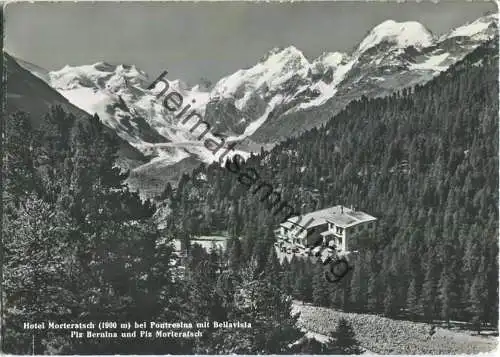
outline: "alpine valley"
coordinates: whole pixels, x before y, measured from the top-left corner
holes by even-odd
[[[496,15],[491,13],[440,36],[434,36],[419,22],[398,22],[387,20],[372,29],[351,53],[327,52],[312,60],[305,57],[301,51],[293,46],[273,49],[251,68],[242,69],[221,79],[209,89],[201,85],[189,86],[179,80],[169,81],[170,88],[182,94],[184,99],[212,126],[212,132],[224,134],[226,144],[237,142],[236,151],[246,158],[252,152],[269,149],[279,142],[325,123],[352,101],[361,97],[381,97],[402,89],[427,82],[497,34],[498,22]],[[198,133],[193,133],[167,110],[155,96],[154,90],[146,89],[157,74],[148,75],[133,65],[100,63],[73,67],[69,66],[50,72],[26,61],[8,56],[7,61],[8,74],[20,77],[25,86],[17,88],[19,81],[8,81],[8,109],[37,110],[31,106],[47,105],[55,101],[63,104],[73,112],[97,113],[102,122],[123,139],[120,166],[131,170],[128,183],[131,188],[139,191],[142,197],[152,198],[161,193],[168,181],[174,186],[182,174],[201,164],[214,162],[214,154],[197,139]]]
[[[212,84],[190,86],[178,79],[157,84],[160,73],[146,73],[132,64],[97,63],[49,71],[12,54],[21,44],[6,44],[12,53],[3,53],[5,113],[2,137],[2,274],[0,350],[13,355],[348,355],[357,354],[473,355],[498,349],[499,117],[499,58],[498,15],[487,15],[483,17],[437,36],[417,22],[384,21],[369,31],[348,53],[326,52],[312,60],[294,46],[270,51],[252,67],[236,71]],[[80,27],[72,16],[35,15],[43,30],[10,14],[6,32],[21,30],[23,45],[38,45],[50,56],[60,56],[54,45],[77,57],[73,49],[82,46],[89,54],[100,53],[95,41],[95,29],[109,50],[121,51],[120,43],[107,40],[101,29],[130,43],[122,28],[132,32],[129,21],[116,28],[109,15],[119,17],[125,5],[85,5],[101,19],[81,15]],[[153,6],[157,21],[146,24],[165,33],[165,12],[172,16],[172,4]],[[174,112],[158,94],[176,91],[183,99]],[[186,112],[187,102],[200,117],[188,122]],[[314,31],[322,29],[315,15],[309,25]],[[188,24],[193,13],[189,11],[177,19]],[[61,43],[55,32],[69,36],[69,42]],[[232,36],[225,23],[213,25]],[[81,33],[85,41],[76,41],[73,33]],[[138,34],[147,42],[150,30]],[[149,17],[141,16],[139,26],[144,26]],[[261,11],[250,15],[260,22]],[[158,41],[145,43],[156,50]],[[43,4],[58,9],[58,2]]]

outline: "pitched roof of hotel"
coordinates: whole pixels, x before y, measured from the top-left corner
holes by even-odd
[[[330,222],[335,224],[336,226],[345,227],[350,227],[358,224],[376,220],[376,218],[368,214],[361,211],[358,211],[339,205],[317,211],[312,212],[305,214],[300,218],[300,216],[291,217],[285,222],[281,223],[282,227],[289,228],[297,225],[302,227],[306,225],[310,228]],[[307,224],[312,218],[313,220],[311,223]]]

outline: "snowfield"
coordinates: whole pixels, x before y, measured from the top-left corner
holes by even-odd
[[[385,41],[392,43],[398,48],[405,48],[411,46],[418,48],[422,48],[430,46],[435,42],[433,36],[422,24],[413,21],[403,22],[397,22],[393,20],[386,20],[374,28],[364,40],[359,45],[354,55],[358,56],[379,44]]]
[[[442,63],[449,57],[449,53],[442,53],[444,54],[434,56],[429,58],[425,61],[421,63],[412,64],[411,69],[426,70],[432,70],[437,71],[439,72],[444,71],[449,67],[447,66],[441,66]]]

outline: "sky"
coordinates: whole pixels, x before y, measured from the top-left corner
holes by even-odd
[[[419,21],[434,34],[438,35],[497,9],[494,2],[449,0],[436,3],[428,1],[382,2],[351,1],[347,2],[324,1],[320,2],[309,1],[288,3],[276,2],[267,3],[245,2],[77,2],[21,2],[9,3],[5,9],[5,31],[4,46],[10,54],[50,70],[57,70],[67,65],[81,65],[104,61],[110,63],[134,64],[148,73],[151,80],[167,69],[169,79],[179,78],[191,84],[199,83],[202,76],[213,82],[239,69],[253,66],[272,48],[293,45],[302,51],[310,61],[325,52],[350,52],[374,26],[388,19],[399,21]]]

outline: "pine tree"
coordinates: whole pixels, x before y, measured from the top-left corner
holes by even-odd
[[[233,236],[234,237],[231,237],[229,246],[230,251],[229,258],[229,264],[230,268],[234,271],[238,271],[242,263],[243,265],[243,252],[241,242],[239,239]]]
[[[431,321],[437,314],[436,313],[438,306],[436,303],[437,299],[437,276],[438,272],[434,257],[431,257],[427,263],[428,264],[427,271],[422,288],[419,304],[419,309],[423,309],[423,316],[427,321]]]
[[[265,272],[258,273],[258,263],[254,262],[241,273],[242,279],[240,287],[243,300],[228,312],[228,317],[234,320],[244,321],[252,323],[252,329],[236,329],[228,336],[227,331],[217,331],[210,335],[210,341],[200,350],[209,353],[236,354],[267,354],[288,353],[292,350],[291,344],[297,341],[304,335],[297,326],[298,315],[292,315],[292,300],[279,287],[274,280],[265,276]]]
[[[350,323],[345,319],[341,318],[338,323],[336,330],[330,333],[330,338],[327,343],[327,349],[328,353],[333,354],[343,355],[350,354],[362,354],[363,350],[355,337],[355,333]]]
[[[5,130],[3,142],[3,150],[2,155],[3,161],[2,180],[3,184],[2,189],[2,194],[4,205],[9,205],[17,206],[23,199],[29,196],[31,192],[36,191],[39,195],[42,193],[40,189],[40,180],[37,176],[35,169],[35,161],[41,154],[41,149],[39,149],[39,134],[32,128],[28,115],[22,112],[18,112],[5,121]]]
[[[407,294],[406,307],[406,309],[410,317],[410,318],[414,319],[422,315],[423,311],[420,308],[419,302],[419,298],[417,294],[417,290],[416,281],[415,279],[412,279],[409,286]]]
[[[456,316],[456,312],[455,310],[458,304],[458,295],[455,291],[456,286],[454,285],[458,283],[456,276],[456,270],[459,267],[453,266],[449,268],[446,266],[442,273],[439,281],[438,288],[439,292],[438,295],[441,302],[441,309],[440,314],[441,318],[447,321],[448,325],[450,320],[452,316]]]
[[[7,298],[5,303],[9,308],[4,311],[4,325],[6,330],[4,350],[20,353],[30,353],[30,335],[25,333],[23,327],[23,321],[46,321],[49,317],[54,320],[68,320],[76,316],[83,294],[78,289],[78,280],[82,269],[75,260],[71,243],[74,232],[70,219],[61,212],[55,213],[52,206],[33,196],[24,199],[23,205],[15,212],[15,216],[5,218],[2,227],[2,235],[5,239],[3,267],[3,292]],[[66,353],[71,351],[69,337],[57,331],[51,333],[46,337],[59,339],[58,344],[52,347]],[[44,351],[46,345],[36,345],[36,351]],[[24,311],[22,315],[16,314],[15,310]],[[76,303],[72,310],[65,310]]]
[[[367,300],[366,294],[367,292],[367,284],[366,280],[364,263],[361,260],[356,266],[352,274],[350,285],[350,295],[349,299],[351,308],[355,311],[362,311],[365,309]]]
[[[270,247],[269,252],[264,270],[263,276],[268,280],[270,284],[278,286],[280,285],[281,275],[281,266],[278,259],[274,246]]]
[[[282,266],[281,265],[282,273],[281,284],[281,288],[286,294],[291,296],[293,291],[293,273],[291,269],[291,265],[288,261],[288,259],[283,259]]]
[[[328,288],[327,284],[329,284],[324,277],[323,271],[323,267],[321,264],[317,264],[314,268],[314,273],[312,285],[312,300],[315,305],[320,306],[328,306],[329,300]]]
[[[485,319],[485,306],[486,298],[484,293],[486,290],[485,278],[484,273],[484,257],[481,263],[471,285],[469,295],[469,306],[468,310],[471,315],[471,321],[474,327],[477,331],[479,335],[481,331],[481,326]]]
[[[394,316],[398,313],[397,308],[397,299],[396,295],[392,286],[390,283],[387,287],[386,292],[384,298],[384,314],[387,316]]]
[[[368,290],[367,294],[368,298],[367,305],[368,310],[372,312],[376,312],[380,311],[380,307],[379,292],[380,291],[379,280],[377,276],[376,276],[371,275],[369,279],[368,284]]]

